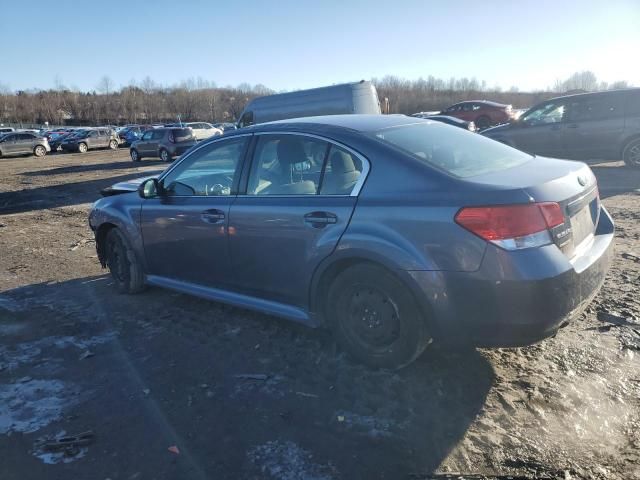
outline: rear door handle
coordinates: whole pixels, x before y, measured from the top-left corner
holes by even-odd
[[[305,222],[310,224],[316,228],[322,228],[328,224],[333,224],[337,223],[337,216],[330,212],[317,211],[305,214],[304,219]]]
[[[203,222],[215,224],[225,219],[225,215],[223,211],[216,209],[211,209],[205,211],[201,213],[201,218]]]

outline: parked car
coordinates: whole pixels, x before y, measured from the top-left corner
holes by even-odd
[[[582,310],[601,286],[611,261],[614,230],[612,219],[599,200],[595,177],[588,166],[577,162],[538,158],[451,125],[397,115],[343,115],[305,118],[259,125],[200,143],[159,176],[116,185],[94,205],[89,217],[101,264],[109,268],[118,292],[136,293],[149,284],[278,315],[310,325],[331,327],[339,343],[358,360],[373,366],[395,368],[412,362],[432,340],[484,346],[523,346],[550,336]]]
[[[343,84],[266,96],[255,98],[248,103],[240,116],[236,127],[240,128],[255,124],[278,120],[319,115],[348,114],[380,114],[381,110],[376,89],[372,83],[364,80],[359,82]]]
[[[500,124],[508,122],[512,119],[512,106],[484,100],[466,101],[458,103],[444,109],[440,114],[458,118],[468,121],[473,121],[478,129],[482,130],[492,125]]]
[[[143,135],[144,132],[152,128],[150,125],[132,125],[125,127],[118,132],[119,141],[122,146],[129,146]]]
[[[33,154],[37,157],[44,157],[51,149],[47,140],[45,137],[41,137],[33,133],[25,132],[10,132],[8,133],[0,134],[0,157],[15,155]]]
[[[627,165],[640,168],[640,88],[581,94],[559,97],[537,104],[510,124],[495,127],[482,132],[486,136],[524,151],[546,156],[587,160],[591,159],[624,160]]]
[[[137,162],[146,157],[159,157],[162,161],[169,162],[176,156],[180,156],[196,144],[192,129],[188,127],[170,127],[149,130],[144,133],[140,140],[135,141],[130,148],[130,154],[132,161]]]
[[[194,137],[199,141],[215,136],[223,135],[223,130],[215,127],[212,124],[204,122],[189,122],[183,124],[183,126],[191,128],[193,132]]]
[[[117,136],[114,131],[108,128],[99,128],[95,129],[84,130],[63,140],[60,145],[64,151],[77,151],[81,153],[86,153],[89,149],[104,148],[117,149],[119,144]]]
[[[423,115],[418,113],[411,116],[415,117],[430,120],[438,121],[444,123],[473,132],[477,131],[474,121],[467,121],[457,118],[444,115]]]
[[[49,141],[52,151],[57,151],[61,149],[62,142],[76,135],[80,135],[84,132],[88,130],[84,129],[79,129],[77,130],[71,130],[56,137],[52,137]]]
[[[213,124],[213,126],[223,131],[224,132],[222,133],[238,129],[235,123],[215,123],[217,124]]]

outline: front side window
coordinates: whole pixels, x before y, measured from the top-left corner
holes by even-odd
[[[150,140],[152,136],[155,133],[152,131],[148,131],[150,132],[147,132],[143,135],[141,140]]]
[[[176,166],[162,181],[167,196],[230,196],[243,157],[248,137],[241,137],[222,142],[217,142],[196,150]]]
[[[543,105],[528,112],[521,117],[521,122],[527,125],[542,125],[562,122],[564,120],[565,112],[565,107],[564,103],[551,102]]]
[[[158,130],[156,131],[149,132],[149,139],[152,140],[161,140],[164,136],[166,131]]]
[[[322,140],[298,135],[261,135],[256,146],[247,192],[250,195],[317,195],[323,168],[327,153],[328,143]]]
[[[374,136],[380,140],[391,144],[423,162],[455,176],[464,178],[503,170],[517,166],[531,160],[532,156],[486,137],[457,128],[453,128],[436,122],[430,123],[421,123],[388,128],[373,132]]]

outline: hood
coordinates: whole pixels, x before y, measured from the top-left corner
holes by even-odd
[[[148,179],[157,177],[157,175],[151,175],[153,176],[148,176],[129,180],[117,183],[101,190],[102,196],[111,196],[126,193],[136,192],[138,188],[141,183]]]

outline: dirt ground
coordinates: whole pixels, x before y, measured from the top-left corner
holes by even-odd
[[[456,352],[432,348],[415,363],[400,372],[373,371],[356,364],[338,350],[328,334],[274,318],[153,288],[137,296],[116,295],[98,262],[86,215],[99,190],[117,181],[161,171],[166,165],[150,160],[134,166],[123,150],[0,160],[0,480],[17,479],[363,479],[430,478],[450,472],[491,475],[519,475],[525,478],[640,478],[640,174],[617,163],[594,165],[604,203],[617,223],[616,260],[602,290],[585,314],[548,340],[529,348]],[[90,431],[87,441],[59,449],[64,437]]]

